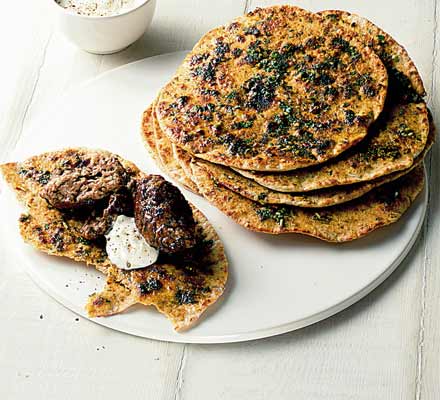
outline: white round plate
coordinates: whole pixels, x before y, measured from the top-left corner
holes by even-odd
[[[426,190],[399,222],[352,243],[335,245],[299,235],[273,236],[249,232],[233,222],[201,198],[185,190],[185,196],[204,212],[213,224],[224,243],[230,265],[230,277],[227,290],[221,300],[207,311],[196,326],[184,333],[175,333],[167,319],[151,307],[136,306],[122,314],[105,318],[92,319],[97,323],[119,331],[144,337],[177,342],[198,343],[219,343],[243,341],[271,336],[297,329],[321,320],[342,310],[360,299],[385,280],[404,258],[414,243],[424,218],[427,195]],[[161,86],[168,80],[184,57],[184,53],[173,53],[143,60],[111,71],[83,85],[58,102],[48,114],[31,130],[23,136],[12,159],[20,160],[37,153],[69,146],[83,146],[110,150],[134,162],[146,172],[156,173],[160,172],[143,147],[139,133],[140,121],[143,110],[151,103]],[[1,200],[2,236],[9,244],[33,279],[49,294],[74,312],[87,318],[84,308],[88,295],[102,287],[105,278],[92,269],[60,258],[47,256],[24,244],[18,234],[17,221],[20,209],[10,191],[5,190]]]

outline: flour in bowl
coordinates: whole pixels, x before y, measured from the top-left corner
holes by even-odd
[[[55,0],[57,4],[66,9],[77,13],[78,14],[88,16],[111,16],[120,14],[134,7],[138,4],[139,0]]]

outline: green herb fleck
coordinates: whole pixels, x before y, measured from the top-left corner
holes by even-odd
[[[410,103],[412,102],[417,103],[423,101],[423,97],[416,92],[409,78],[405,74],[393,67],[388,64],[387,66],[389,82],[388,96],[390,97],[391,101],[395,101],[399,103]]]
[[[268,196],[267,193],[263,192],[258,195],[258,199],[259,201],[263,201],[268,198],[266,197]]]
[[[344,111],[345,115],[345,123],[350,126],[353,125],[356,118],[356,114],[351,110],[346,110]]]
[[[196,294],[194,290],[188,290],[178,289],[175,294],[175,297],[179,305],[189,304],[193,304],[196,303]]]
[[[334,22],[337,22],[339,20],[339,16],[336,14],[329,14],[325,16],[327,17],[326,18]]]
[[[214,244],[214,241],[211,239],[204,239],[201,243],[201,247],[208,249],[212,248]]]
[[[205,89],[205,88],[200,90],[200,93],[205,96],[211,96],[216,97],[220,95],[219,91],[212,89]],[[186,97],[185,95],[184,97]]]
[[[80,236],[76,238],[78,244],[79,243],[85,245],[90,245],[91,243],[91,241]]]
[[[359,153],[360,157],[367,161],[372,160],[374,161],[380,159],[393,159],[393,160],[397,159],[401,156],[400,147],[393,145],[375,145],[367,147],[367,149]]]
[[[273,101],[275,96],[275,92],[276,88],[279,83],[274,77],[264,77],[260,75],[256,75],[247,81],[243,84],[243,89],[247,97],[246,107],[252,108],[260,112],[265,110],[271,105]]]
[[[61,229],[58,229],[50,238],[50,242],[55,246],[56,250],[61,251],[62,251],[65,249],[65,245]]]
[[[250,128],[253,126],[254,120],[249,120],[247,121],[242,121],[236,122],[232,124],[232,129],[245,129]]]
[[[232,51],[233,56],[237,58],[237,57],[241,56],[241,55],[243,52],[243,50],[239,48],[234,48]]]
[[[233,100],[237,98],[238,94],[238,92],[234,90],[235,91],[231,91],[228,95],[225,96],[226,100]]]
[[[233,155],[244,155],[253,153],[253,139],[244,139],[240,138],[228,133],[220,136],[218,140],[219,143],[228,145],[228,152]]]
[[[328,224],[332,221],[332,217],[330,214],[322,213],[315,213],[312,217],[313,220],[319,222],[326,224]]]
[[[257,36],[255,37],[261,36],[261,32],[258,28],[258,27],[254,25],[255,26],[248,27],[244,29],[245,36],[246,35],[252,35]]]
[[[291,210],[286,207],[263,207],[265,208],[260,208],[255,211],[262,222],[263,221],[270,219],[274,220],[279,226],[284,227],[286,218],[291,214]]]
[[[378,34],[377,37],[378,42],[380,45],[384,45],[385,43],[385,36],[381,34]]]
[[[360,56],[360,54],[355,47],[351,46],[348,41],[347,41],[341,37],[336,37],[332,39],[332,45],[337,48],[349,55],[352,60],[355,61],[359,60]]]
[[[49,182],[51,175],[49,171],[44,171],[46,172],[41,172],[38,176],[37,180],[41,185],[45,185]]]
[[[218,64],[215,60],[211,60],[211,61],[195,68],[193,72],[193,76],[195,76],[200,77],[203,81],[208,82],[213,82],[216,78],[216,68]]]
[[[146,281],[140,284],[139,285],[140,294],[142,295],[146,295],[159,290],[163,287],[162,283],[157,279],[152,277],[149,277]]]
[[[415,134],[416,133],[405,124],[402,123],[396,131],[399,136],[404,137],[413,137]]]
[[[220,40],[219,39],[216,43],[216,46],[214,50],[217,55],[221,57],[223,57],[227,54],[226,53],[230,52],[230,46],[226,43]]]
[[[268,57],[270,53],[268,50],[264,49],[261,45],[261,41],[257,40],[249,45],[244,60],[249,64],[255,65],[262,60]]]

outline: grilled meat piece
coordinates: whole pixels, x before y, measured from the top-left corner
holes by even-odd
[[[124,168],[119,161],[116,156],[111,156],[103,155],[97,152],[91,152],[84,156],[72,155],[72,159],[66,159],[63,167],[53,173],[50,179],[41,192],[41,196],[48,201],[50,205],[60,210],[66,210],[80,208],[86,206],[92,206],[97,202],[116,192],[127,184],[127,174]]]
[[[106,206],[102,212],[94,210],[90,216],[87,219],[81,229],[81,234],[85,239],[92,240],[96,240],[102,237],[108,232],[118,215],[123,215],[131,217],[133,216],[133,199],[130,193],[121,192],[121,193],[112,194],[106,201]]]
[[[190,206],[177,187],[168,182],[158,175],[150,175],[137,181],[137,186],[134,197],[134,208],[135,222],[138,229],[148,243],[152,246],[166,253],[179,253],[195,246],[196,242],[195,237],[195,223]]]

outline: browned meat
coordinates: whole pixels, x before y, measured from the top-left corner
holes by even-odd
[[[86,206],[92,206],[98,201],[105,198],[114,193],[127,184],[127,173],[119,161],[115,156],[109,156],[98,153],[90,153],[80,158],[75,154],[72,160],[65,160],[66,167],[54,172],[50,179],[41,192],[41,196],[44,198],[54,207],[61,210],[78,208]]]
[[[96,240],[105,235],[112,225],[117,216],[120,215],[133,216],[133,201],[132,196],[128,193],[118,193],[116,194],[112,194],[106,202],[105,201],[106,207],[102,212],[94,210],[85,222],[81,229],[81,233],[83,237],[89,240]]]
[[[134,208],[135,222],[137,227],[147,242],[152,246],[166,253],[175,253],[182,252],[195,246],[196,242],[195,237],[195,223],[191,208],[188,203],[179,190],[173,185],[157,175],[151,175],[139,180],[138,180],[134,198]]]

